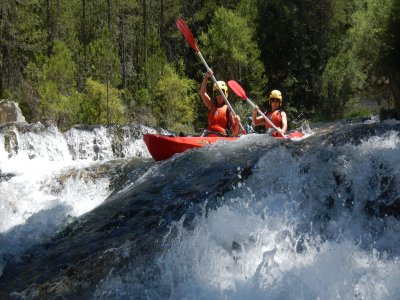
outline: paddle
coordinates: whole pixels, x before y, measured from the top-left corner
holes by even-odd
[[[235,94],[244,100],[246,100],[253,108],[257,107],[246,95],[245,91],[244,90],[240,85],[239,83],[238,83],[234,80],[229,80],[228,83],[229,87],[232,89]],[[258,108],[258,112],[269,124],[269,125],[277,131],[279,132],[278,128],[274,125],[270,119]],[[284,135],[283,136],[284,138],[288,138]]]
[[[184,21],[180,18],[178,18],[176,22],[177,27],[185,38],[187,42],[190,46],[195,52],[195,53],[200,59],[208,71],[211,70],[201,53],[196,43],[192,33],[189,28]],[[222,90],[221,89],[217,83],[217,81],[214,75],[211,76],[211,77],[213,81],[216,85],[217,86],[220,93],[223,97],[224,98],[224,102],[226,103],[233,114],[235,118],[236,114],[233,109]],[[241,123],[242,122],[238,122],[243,134],[247,133],[246,132]]]

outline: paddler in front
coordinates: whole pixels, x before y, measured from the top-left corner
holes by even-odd
[[[228,130],[232,129],[234,136],[238,136],[239,132],[239,126],[240,118],[238,115],[234,115],[230,110],[227,104],[225,103],[224,98],[220,93],[218,86],[222,90],[226,98],[228,97],[228,87],[224,81],[217,81],[218,85],[216,84],[213,85],[213,93],[212,98],[208,95],[206,89],[208,80],[213,74],[211,69],[204,74],[204,78],[201,85],[200,91],[200,95],[204,103],[209,110],[208,123],[208,127],[203,132],[202,136],[228,136]]]
[[[279,129],[271,134],[274,136],[284,136],[287,130],[287,117],[285,113],[282,108],[282,93],[278,90],[273,90],[270,94],[269,99],[270,111],[265,112],[266,117]],[[258,105],[253,109],[252,118],[254,127],[259,125],[264,124],[267,129],[271,128],[271,125],[261,116],[257,117]]]

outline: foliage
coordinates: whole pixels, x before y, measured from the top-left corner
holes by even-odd
[[[339,117],[343,115],[346,102],[348,101],[356,90],[361,89],[365,81],[366,77],[359,62],[349,50],[345,52],[341,52],[338,56],[329,59],[322,77],[323,84],[322,87],[323,99],[318,108],[321,114],[331,116],[331,120],[335,117]]]
[[[31,84],[37,88],[39,100],[39,115],[41,120],[49,120],[54,122],[61,126],[66,125],[64,119],[68,118],[67,115],[73,116],[77,111],[76,107],[70,107],[71,98],[75,98],[75,83],[74,79],[75,71],[75,65],[72,59],[72,53],[63,42],[55,41],[53,50],[54,54],[49,57],[39,57],[36,63],[31,63],[27,66],[25,73]]]
[[[330,5],[331,1],[324,0],[310,1],[301,1],[291,0],[281,1],[259,0],[257,2],[259,9],[256,19],[257,33],[262,54],[261,58],[266,68],[268,79],[268,85],[266,89],[266,95],[270,90],[277,89],[282,91],[287,104],[312,110],[320,96],[320,79],[327,53],[327,41],[328,27],[324,24],[328,22],[331,9]]]
[[[109,105],[109,116],[111,124],[124,124],[126,119],[125,116],[125,108],[121,99],[121,91],[115,88],[107,88],[107,85],[99,82],[90,78],[86,82],[87,91],[85,101],[82,105],[82,109],[86,118],[88,124],[103,124],[107,123],[107,108]],[[107,97],[109,102],[107,105]]]
[[[161,79],[157,83],[155,90],[155,102],[153,108],[153,113],[158,121],[158,125],[162,127],[177,131],[188,131],[193,132],[193,128],[191,125],[193,122],[195,117],[194,102],[197,95],[196,91],[194,90],[195,82],[187,78],[180,78],[175,71],[170,65],[165,65]]]
[[[91,70],[92,77],[104,83],[108,82],[114,86],[118,86],[121,81],[120,67],[120,63],[118,53],[109,31],[106,27],[104,27],[102,36],[89,44],[89,51],[88,58]]]
[[[391,95],[400,108],[400,2],[396,0],[205,0],[101,1],[57,0],[0,1],[0,96],[18,101],[28,121],[52,120],[65,129],[76,123],[114,123],[135,122],[177,130],[200,131],[207,124],[207,111],[197,94],[204,69],[177,29],[175,23],[176,18],[181,17],[186,21],[198,43],[204,56],[218,79],[227,81],[233,79],[239,81],[250,97],[255,97],[261,106],[272,89],[280,89],[283,94],[286,110],[290,110],[289,118],[305,115],[316,120],[331,120],[350,115],[352,110],[362,111],[362,107],[352,108],[352,103],[359,103],[362,96],[376,97],[374,79],[388,82],[379,95]],[[230,96],[230,102],[244,121],[250,109],[245,103]]]
[[[389,26],[395,1],[391,0],[380,1],[374,0],[356,0],[351,14],[349,28],[342,39],[341,47],[335,47],[340,51],[329,58],[322,76],[322,83],[323,102],[320,108],[320,112],[328,116],[339,118],[343,116],[348,108],[347,103],[352,101],[353,97],[357,97],[357,93],[364,89],[368,83],[367,79],[389,68],[386,57],[390,56],[392,39],[389,30]],[[337,10],[337,15],[332,19],[342,20],[344,14],[349,15],[348,9],[345,13]],[[339,23],[344,21],[337,21]]]
[[[242,17],[236,12],[221,7],[216,10],[207,33],[203,33],[200,38],[205,50],[204,51],[212,66],[218,78],[227,79],[233,78],[241,82],[244,86],[249,87],[252,93],[257,96],[261,95],[266,82],[262,63],[259,59],[260,51],[253,40],[254,34],[254,30],[247,25],[246,19]]]

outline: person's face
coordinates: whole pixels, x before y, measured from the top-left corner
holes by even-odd
[[[220,93],[219,91],[215,91],[214,95],[215,95],[216,98],[219,105],[223,104],[224,102],[224,98]]]
[[[273,98],[270,100],[271,104],[271,108],[274,110],[278,109],[280,105],[280,103],[279,99]]]

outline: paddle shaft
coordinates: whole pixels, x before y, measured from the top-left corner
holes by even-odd
[[[192,48],[200,59],[208,71],[210,71],[211,70],[208,65],[201,53],[196,43],[192,33],[189,28],[184,21],[180,18],[178,18],[176,22],[176,24],[178,28],[181,32],[187,42]],[[217,83],[217,81],[213,74],[212,76],[212,80],[217,86],[220,93],[223,97],[224,101],[228,106],[234,117],[236,116],[236,114],[233,109],[222,90],[221,89]],[[242,133],[246,133],[240,121],[239,120],[239,125],[242,131]]]
[[[211,78],[212,80],[216,85],[217,86],[220,93],[223,97],[225,103],[226,103],[233,114],[235,117],[236,115],[236,114],[233,109],[226,97],[224,92],[222,91],[220,87],[217,83],[217,81],[214,75],[212,75]],[[208,71],[210,71],[211,70],[201,53],[202,52],[199,51],[195,52],[202,62]],[[239,125],[242,132],[246,132],[242,125],[240,121],[239,120]]]

